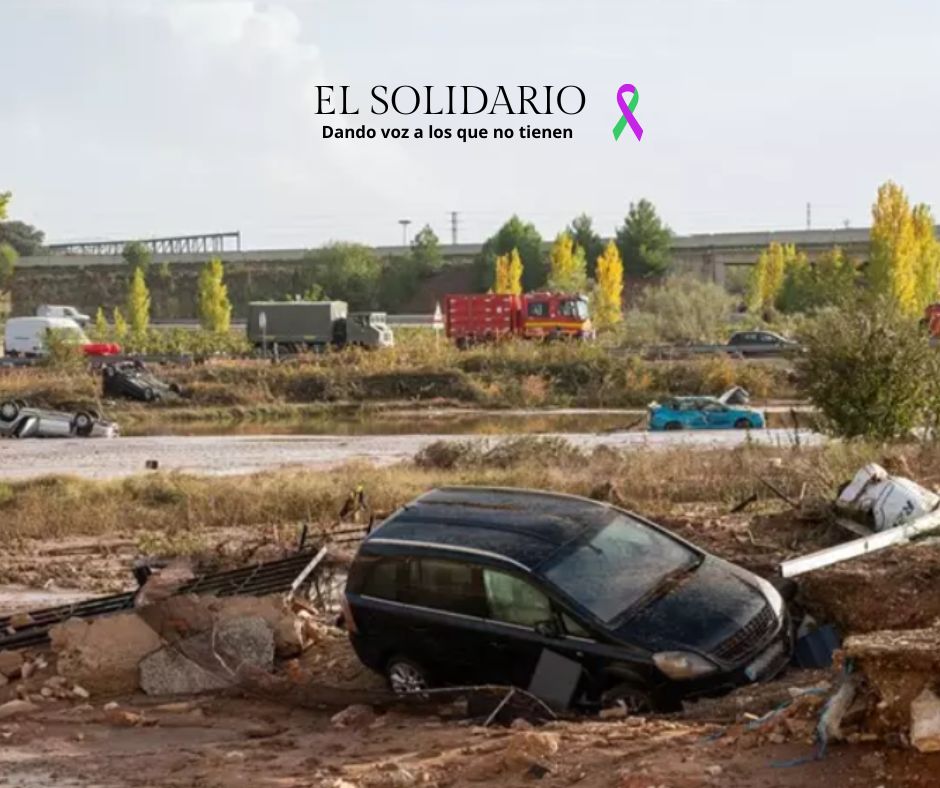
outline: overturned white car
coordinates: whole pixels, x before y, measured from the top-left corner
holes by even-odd
[[[871,531],[880,532],[915,520],[937,509],[940,504],[940,497],[908,478],[891,475],[878,464],[870,463],[859,470],[851,481],[842,489],[836,502],[836,511],[868,527]]]
[[[94,411],[80,411],[72,413],[29,407],[25,402],[12,400],[0,403],[0,437],[26,438],[33,437],[116,437],[119,432],[117,424],[105,420]]]

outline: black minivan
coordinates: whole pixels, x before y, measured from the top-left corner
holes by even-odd
[[[572,702],[590,705],[618,701],[632,710],[674,707],[678,699],[718,693],[741,684],[771,678],[788,663],[793,646],[785,600],[768,581],[707,553],[640,516],[594,500],[546,492],[505,488],[448,487],[431,490],[389,517],[364,540],[351,567],[346,589],[344,617],[356,654],[367,667],[384,674],[395,692],[418,691],[434,685],[506,684],[528,689],[546,652],[578,670]]]

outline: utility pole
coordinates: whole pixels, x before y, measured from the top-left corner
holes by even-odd
[[[407,246],[408,242],[408,226],[412,221],[409,219],[400,219],[399,223],[402,227],[402,235],[403,239],[402,244],[403,246]]]
[[[451,241],[452,245],[456,245],[458,241],[458,211],[452,211],[450,215],[451,215]]]
[[[807,201],[806,206],[806,228],[807,230],[811,229],[811,203]]]

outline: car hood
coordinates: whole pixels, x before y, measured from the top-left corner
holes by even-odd
[[[687,649],[708,653],[754,618],[769,603],[746,571],[713,556],[707,556],[695,570],[679,579],[675,586],[641,606],[615,628],[616,637],[654,651]]]

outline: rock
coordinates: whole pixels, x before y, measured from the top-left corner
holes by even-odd
[[[90,692],[86,689],[79,685],[77,685],[72,688],[71,692],[74,697],[80,699],[87,700],[90,696]]]
[[[162,641],[149,625],[134,613],[120,613],[91,620],[72,619],[51,628],[50,635],[53,650],[58,656],[58,673],[96,693],[115,694],[136,691],[138,683],[138,664],[146,656],[160,649]]]
[[[239,669],[248,666],[270,671],[273,667],[274,653],[273,631],[261,617],[247,617],[220,621],[212,631],[189,637],[149,655],[140,664],[140,687],[149,695],[192,694],[215,691],[231,686],[236,681]]]
[[[10,680],[4,675],[0,672],[0,688],[4,687],[9,684]]]
[[[910,707],[911,719],[910,740],[912,745],[921,752],[933,752],[940,751],[940,698],[926,687],[914,700]]]
[[[375,722],[376,716],[374,710],[369,705],[352,705],[332,717],[331,722],[334,726],[342,728],[363,728],[368,726]]]
[[[104,718],[107,723],[115,726],[124,727],[135,727],[143,724],[145,718],[141,714],[118,708],[110,708],[105,711]]]
[[[705,770],[708,775],[715,777],[720,776],[723,772],[723,768],[719,765],[716,764],[708,766]]]
[[[21,667],[20,671],[20,675],[22,679],[26,679],[33,675],[36,669],[36,664],[28,661],[24,661]]]
[[[9,679],[15,678],[20,675],[20,671],[24,661],[21,652],[6,650],[0,651],[0,674]]]
[[[617,719],[621,719],[628,716],[628,711],[625,705],[617,705],[602,709],[598,714],[598,717],[603,720]]]
[[[307,643],[303,622],[296,616],[290,613],[285,613],[278,621],[274,629],[275,647],[275,652],[279,658],[297,657],[305,650]]]
[[[527,731],[513,735],[503,755],[503,759],[506,765],[511,768],[528,768],[534,765],[541,765],[559,750],[559,735],[554,733]]]
[[[214,617],[210,608],[213,598],[200,596],[193,594],[181,594],[138,609],[137,614],[144,620],[162,637],[171,642],[196,634],[210,630],[214,622]]]
[[[231,685],[231,678],[204,667],[183,654],[174,646],[168,646],[142,659],[139,666],[139,681],[141,689],[151,696],[191,694],[221,690]]]
[[[28,700],[12,700],[0,705],[0,720],[8,719],[17,716],[30,713],[40,708]]]

